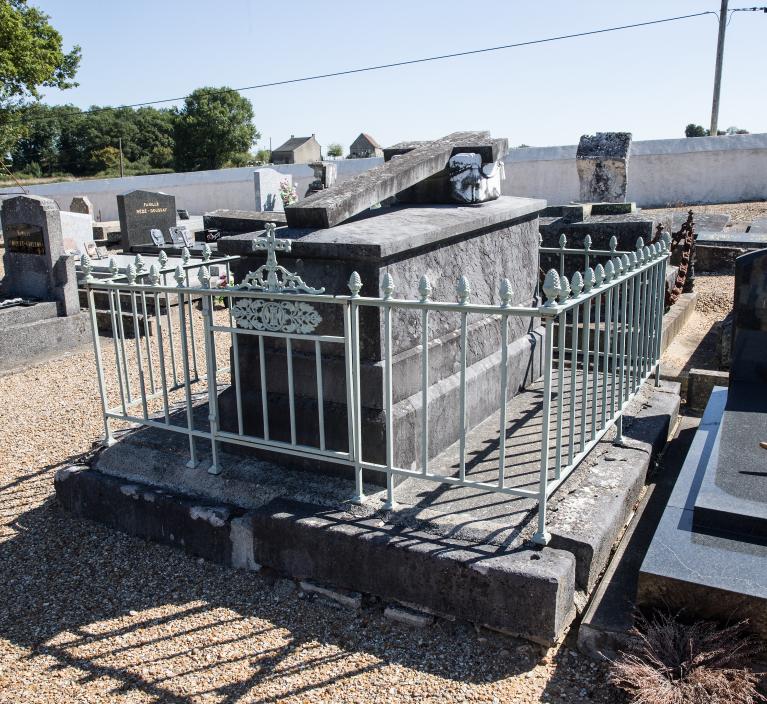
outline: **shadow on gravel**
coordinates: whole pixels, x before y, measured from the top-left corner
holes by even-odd
[[[399,675],[410,682],[396,683],[405,699],[410,687],[429,688],[421,673],[459,682],[485,686],[532,669],[542,653],[538,647],[444,620],[425,630],[410,630],[382,619],[380,604],[368,603],[359,614],[337,609],[298,594],[293,583],[273,576],[233,570],[193,559],[178,551],[134,538],[65,515],[51,497],[5,525],[17,533],[0,544],[0,568],[4,598],[0,599],[0,636],[29,651],[29,660],[41,657],[37,666],[56,678],[56,670],[74,667],[79,674],[67,674],[79,687],[96,686],[103,696],[138,690],[163,702],[192,702],[208,697],[219,702],[270,701],[328,688],[331,698],[356,701],[355,687],[361,700],[380,669],[391,664],[416,670]],[[25,482],[39,482],[44,474],[50,496],[50,467],[0,488],[0,506],[24,501]],[[355,676],[372,672],[374,677],[358,683]],[[388,672],[386,686],[391,687],[392,672]],[[584,661],[584,674],[592,672]]]

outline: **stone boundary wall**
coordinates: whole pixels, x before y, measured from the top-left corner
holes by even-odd
[[[679,203],[712,203],[767,200],[767,134],[637,141],[633,142],[629,164],[628,199],[637,202],[640,207],[664,206]],[[116,195],[137,189],[159,190],[176,196],[177,206],[197,215],[220,208],[253,210],[255,203],[253,175],[254,166],[210,171],[164,174],[28,186],[30,193],[52,197],[66,211],[74,195],[87,195],[93,203],[95,216],[103,220],[117,220]],[[578,201],[579,184],[575,160],[576,144],[564,146],[512,149],[505,160],[506,176],[502,191],[507,195],[543,198],[552,204]],[[380,163],[381,158],[337,160],[339,183]],[[313,177],[309,165],[272,165],[279,172],[291,175],[302,197]],[[18,193],[18,187],[0,189],[0,199],[5,194]]]

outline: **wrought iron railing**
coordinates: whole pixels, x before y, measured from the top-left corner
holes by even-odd
[[[648,247],[639,239],[635,252],[619,252],[613,240],[609,250],[568,249],[563,239],[559,248],[542,248],[542,253],[559,255],[560,266],[544,275],[541,305],[515,306],[509,280],[500,282],[498,304],[471,303],[471,284],[464,276],[457,282],[457,301],[434,301],[428,277],[421,278],[416,299],[395,298],[395,282],[388,272],[383,278],[380,297],[361,296],[362,282],[356,271],[349,280],[350,295],[331,295],[309,285],[277,263],[276,252],[290,250],[290,240],[276,240],[272,225],[260,243],[267,255],[267,263],[235,285],[227,278],[225,287],[211,277],[207,261],[199,267],[199,285],[190,287],[188,273],[180,266],[173,271],[174,284],[162,279],[167,273],[153,265],[144,273],[130,266],[125,274],[97,280],[87,259],[82,267],[92,315],[95,356],[107,445],[114,442],[113,424],[122,422],[182,434],[188,439],[190,469],[199,466],[199,440],[210,444],[210,474],[222,472],[220,443],[238,445],[313,461],[346,465],[354,472],[356,501],[365,501],[363,474],[372,470],[386,475],[386,508],[395,506],[396,478],[410,478],[451,486],[461,486],[537,500],[536,543],[547,544],[546,501],[611,427],[617,425],[617,442],[622,441],[622,416],[628,402],[652,374],[658,384],[668,238]],[[515,458],[506,450],[508,404],[518,388],[508,388],[509,320],[542,321],[543,371],[540,392],[540,455],[534,479],[522,482],[515,474]],[[467,461],[467,352],[470,315],[499,323],[498,458],[490,474],[477,475]],[[457,468],[447,473],[438,471],[428,440],[432,420],[429,416],[431,317],[446,314],[458,316],[458,389]],[[398,440],[394,420],[392,319],[407,312],[420,326],[419,453],[417,460],[408,467],[398,465],[395,450]],[[373,461],[363,442],[364,419],[361,383],[360,315],[377,308],[382,326],[384,452]],[[275,420],[268,393],[276,378],[267,370],[271,357],[285,363],[280,382],[288,407],[282,433],[274,432]],[[121,327],[121,301],[127,297],[132,316],[143,313],[146,335],[128,341]],[[100,338],[96,323],[94,293],[105,294],[113,327],[113,340]],[[255,382],[262,392],[254,396],[241,366],[241,348],[246,336],[258,359]],[[301,354],[301,392],[311,385],[315,418],[311,421],[304,405],[298,412],[294,357]],[[324,369],[331,349],[338,369],[332,389],[325,385]],[[228,393],[230,426],[221,428],[222,393]],[[338,440],[338,414],[328,418],[327,407],[343,408],[343,441]],[[584,266],[568,277],[566,262],[574,257]],[[312,421],[311,440],[301,424]]]

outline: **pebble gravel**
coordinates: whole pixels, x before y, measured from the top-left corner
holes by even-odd
[[[347,611],[315,595],[306,595],[292,582],[273,574],[238,571],[202,561],[168,547],[153,544],[68,515],[57,505],[52,480],[58,466],[80,461],[103,433],[92,353],[86,349],[0,378],[0,704],[107,702],[371,702],[623,702],[623,698],[606,681],[606,669],[565,646],[550,650],[463,623],[437,619],[432,626],[417,629],[384,619],[385,604],[367,596],[360,611]],[[103,338],[106,366],[114,363],[110,340]]]

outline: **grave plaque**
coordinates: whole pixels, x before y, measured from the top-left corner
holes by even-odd
[[[186,247],[193,247],[195,242],[194,236],[195,235],[184,226],[179,228],[181,232],[182,239]]]
[[[39,255],[45,255],[46,251],[42,228],[37,226],[22,223],[8,225],[4,229],[4,233],[7,251],[12,252]]]
[[[125,252],[136,246],[155,244],[151,235],[151,229],[159,229],[164,234],[169,232],[170,228],[176,226],[176,216],[175,197],[164,193],[138,190],[126,194],[117,196],[122,245]]]
[[[162,231],[156,228],[152,228],[150,231],[150,235],[154,244],[159,247],[163,247],[165,243],[165,239],[163,235]]]
[[[177,246],[181,247],[185,246],[185,241],[182,228],[174,226],[170,228],[169,227],[169,231],[172,243]]]

